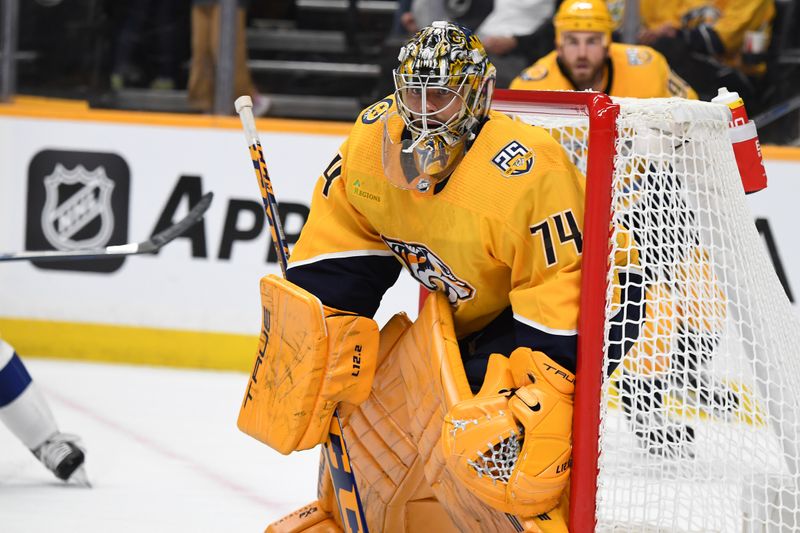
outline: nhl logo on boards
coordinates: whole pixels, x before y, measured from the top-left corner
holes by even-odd
[[[27,206],[26,245],[27,250],[73,250],[99,248],[127,242],[129,171],[126,162],[116,154],[44,150],[35,155],[29,166],[29,181]],[[124,263],[124,256],[111,259],[84,261],[72,261],[33,263],[41,268],[103,272],[114,272]]]
[[[519,142],[515,140],[510,142],[493,157],[492,163],[500,169],[504,176],[508,178],[523,175],[529,172],[533,168],[534,162],[534,153]]]
[[[104,167],[100,166],[90,172],[80,165],[71,170],[66,169],[61,163],[57,163],[53,172],[44,179],[46,198],[41,218],[42,228],[45,238],[55,249],[72,250],[99,248],[107,245],[114,227],[114,216],[110,204],[110,200],[115,184],[108,178]],[[96,217],[99,221],[99,230],[82,239],[74,238]],[[63,185],[67,186],[77,184],[81,186],[65,200],[60,193]]]

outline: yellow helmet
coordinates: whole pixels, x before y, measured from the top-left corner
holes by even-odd
[[[556,43],[561,45],[563,32],[594,32],[604,33],[607,45],[611,40],[611,34],[615,27],[614,21],[604,0],[564,0],[553,19],[556,33]]]

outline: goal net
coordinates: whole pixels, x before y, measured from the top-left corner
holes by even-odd
[[[570,522],[572,531],[757,532],[800,531],[799,427],[800,407],[800,325],[771,265],[747,205],[727,131],[730,114],[725,106],[677,99],[612,99],[593,93],[497,91],[494,108],[548,129],[587,176],[587,206],[584,227],[584,262],[574,435],[574,456]]]

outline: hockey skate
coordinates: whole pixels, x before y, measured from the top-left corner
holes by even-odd
[[[659,414],[654,412],[652,413],[638,413],[630,420],[631,426],[642,448],[651,454],[666,459],[689,459],[694,458],[694,447],[695,433],[693,428],[686,424],[669,421]]]
[[[664,400],[667,385],[664,380],[641,377],[631,372],[623,371],[623,379],[619,382],[621,404],[632,431],[636,436],[641,448],[650,454],[666,459],[689,459],[694,457],[694,446],[695,434],[692,426],[671,420],[666,411]]]
[[[670,394],[678,398],[687,405],[695,407],[720,420],[729,420],[740,410],[742,402],[740,395],[733,387],[715,377],[707,367],[711,361],[711,355],[716,350],[719,343],[719,336],[713,336],[685,333],[682,329],[678,338],[678,351],[672,355],[673,367],[668,379]]]
[[[730,419],[741,407],[742,401],[739,393],[726,383],[717,379],[707,369],[694,365],[683,367],[670,375],[669,381],[671,394],[678,397],[687,405],[698,408],[719,419],[724,420]]]
[[[40,462],[58,478],[66,482],[74,482],[79,485],[89,487],[90,485],[84,467],[85,455],[83,449],[77,444],[78,437],[58,432],[47,440],[32,452]]]

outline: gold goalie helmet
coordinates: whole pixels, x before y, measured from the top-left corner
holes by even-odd
[[[413,36],[400,50],[398,67],[394,71],[395,97],[399,114],[403,120],[404,128],[392,127],[387,116],[384,121],[383,158],[387,177],[395,186],[426,192],[433,184],[448,177],[463,156],[468,145],[474,137],[481,121],[487,116],[495,81],[495,70],[478,38],[467,28],[443,21],[436,21]]]

